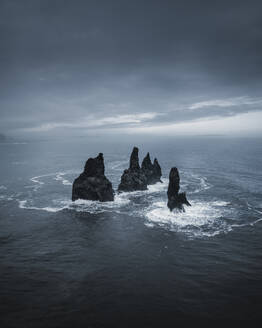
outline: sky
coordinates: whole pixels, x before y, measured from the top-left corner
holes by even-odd
[[[109,137],[115,135],[207,135],[262,136],[262,1],[206,0],[92,0],[0,0],[0,132],[8,135],[33,137],[44,136],[70,136],[97,135]]]

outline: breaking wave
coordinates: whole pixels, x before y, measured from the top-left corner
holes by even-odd
[[[45,183],[41,181],[40,178],[48,176],[50,176],[50,174],[45,174],[47,175],[42,175],[33,177],[30,179],[31,181],[37,184],[42,185]]]
[[[116,161],[112,162],[109,166],[112,170],[119,171],[123,171],[124,168],[128,165],[129,161],[130,160],[123,160],[121,161]]]
[[[44,206],[42,207],[33,205],[34,202],[31,200],[18,200],[19,208],[23,209],[32,210],[39,210],[53,213],[58,212],[64,210],[73,210],[77,212],[85,212],[93,214],[109,211],[119,208],[128,204],[130,202],[129,198],[121,197],[121,195],[116,195],[114,201],[110,202],[104,202],[85,200],[80,199],[75,201],[67,200],[53,200],[52,206]]]
[[[191,237],[212,237],[223,233],[227,233],[237,227],[248,226],[252,226],[262,220],[261,218],[251,222],[236,223],[236,210],[232,207],[230,202],[222,201],[213,201],[207,202],[195,201],[191,201],[192,207],[186,207],[186,212],[170,212],[165,202],[155,202],[145,213],[146,222],[144,223],[149,227],[160,226],[176,232],[182,232]]]
[[[195,173],[187,172],[182,171],[182,172],[185,177],[182,177],[181,180],[181,189],[185,190],[189,194],[195,194],[209,189],[212,188],[212,184],[211,183],[206,180],[208,180],[207,177],[196,174]]]
[[[62,210],[66,208],[67,207],[48,207],[50,206],[44,207],[38,207],[30,205],[28,200],[21,200],[23,201],[18,201],[19,205],[19,208],[23,209],[34,210],[40,210],[50,212],[57,212]]]
[[[63,177],[66,175],[66,172],[60,172],[58,173],[57,173],[54,179],[54,180],[59,181],[61,181],[63,185],[70,185],[71,187],[72,183],[68,180]]]
[[[68,188],[62,188],[72,185],[72,181],[76,172],[69,171],[44,174],[32,177],[30,181],[34,183],[33,186],[25,186],[27,192],[13,199],[18,201],[19,208],[29,210],[36,210],[54,213],[65,210],[79,212],[85,212],[91,214],[96,214],[106,212],[111,212],[141,217],[148,228],[156,227],[156,226],[167,229],[171,231],[180,232],[192,238],[203,237],[212,237],[223,233],[227,233],[233,229],[245,226],[252,226],[261,221],[262,221],[260,208],[256,208],[249,204],[244,205],[244,210],[254,214],[252,221],[246,218],[238,219],[238,205],[222,200],[216,200],[206,201],[206,195],[204,202],[202,192],[213,187],[206,177],[197,174],[186,172],[182,172],[181,182],[181,191],[185,191],[192,195],[190,200],[192,207],[186,207],[186,212],[170,212],[166,205],[167,199],[166,195],[168,184],[168,179],[164,178],[159,182],[153,185],[149,185],[147,190],[143,191],[125,192],[115,194],[115,200],[112,202],[104,202],[84,200],[71,201]],[[119,170],[126,165],[126,161],[117,161],[112,163],[111,170]],[[0,186],[3,192],[6,186]]]
[[[138,197],[149,194],[156,193],[160,193],[164,191],[166,191],[168,183],[168,179],[162,179],[162,182],[157,182],[157,183],[152,185],[148,185],[148,189],[146,190],[142,190],[127,192],[121,192],[120,195],[122,195],[125,197],[132,197],[132,198],[137,196]]]

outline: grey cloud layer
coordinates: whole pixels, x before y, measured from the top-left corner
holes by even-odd
[[[0,96],[1,130],[40,131],[65,127],[78,127],[80,121],[88,119],[97,128],[102,121],[103,126],[137,124],[143,123],[188,120],[211,116],[228,116],[261,108],[262,48],[262,1],[156,1],[152,0],[128,1],[75,1],[39,0],[29,1],[1,0],[0,5],[0,70]],[[132,121],[132,115],[140,115],[141,121],[137,122]],[[147,117],[143,113],[156,113]],[[106,118],[114,117],[118,123]]]

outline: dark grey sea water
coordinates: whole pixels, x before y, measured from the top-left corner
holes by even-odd
[[[140,149],[140,161],[148,151],[159,160],[163,173],[163,183],[150,186],[148,191],[119,194],[112,204],[84,201],[70,202],[72,180],[81,172],[88,157],[94,157],[100,152],[104,153],[107,176],[117,188],[122,171],[128,166],[129,155],[134,144],[125,142],[112,143],[79,138],[69,141],[46,141],[0,144],[0,327],[162,327],[210,322],[257,321],[262,319],[261,307],[262,303],[262,148],[260,139],[182,138],[135,143]],[[181,189],[187,193],[192,205],[185,213],[175,214],[169,212],[166,207],[167,176],[172,165],[179,167],[181,178]]]

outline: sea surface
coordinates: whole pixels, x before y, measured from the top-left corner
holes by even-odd
[[[0,327],[149,327],[190,326],[194,323],[205,323],[261,321],[262,314],[262,140],[253,138],[200,137],[196,138],[172,138],[137,142],[98,140],[86,138],[77,138],[65,140],[10,142],[0,144]],[[152,185],[145,191],[115,194],[115,202],[71,201],[72,182],[83,169],[86,160],[103,151],[107,175],[116,190],[123,170],[128,167],[130,153],[134,145],[139,147],[140,162],[149,150],[152,160],[156,156],[162,168],[164,182]],[[186,191],[188,199],[192,205],[183,213],[171,213],[166,207],[169,169],[173,166],[179,167],[181,182],[181,191]]]

